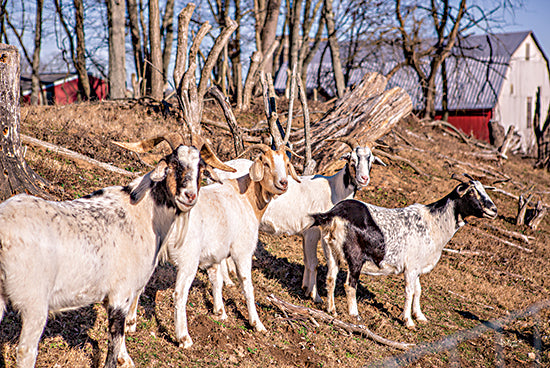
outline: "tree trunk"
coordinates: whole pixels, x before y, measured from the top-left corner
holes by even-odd
[[[41,100],[41,89],[39,73],[41,44],[42,22],[43,0],[37,0],[36,9],[36,18],[33,56],[32,63],[31,90],[31,105],[37,105],[43,103]]]
[[[536,137],[537,145],[537,161],[535,164],[535,168],[546,168],[549,172],[550,170],[550,104],[549,106],[546,120],[541,127],[540,120],[540,87],[538,87],[536,95],[535,110],[534,128],[534,132]]]
[[[172,52],[172,46],[174,38],[173,22],[174,18],[174,8],[175,0],[167,0],[166,3],[165,13],[164,13],[161,33],[164,40],[164,47],[162,56],[163,72],[163,80],[166,85],[168,77],[168,70],[171,56]]]
[[[150,54],[152,67],[151,76],[151,97],[156,100],[162,100],[163,96],[163,73],[162,58],[160,40],[160,25],[159,4],[159,0],[149,0],[149,30]]]
[[[262,54],[272,45],[276,38],[276,34],[279,14],[281,4],[281,0],[268,0],[266,8],[265,20],[261,30],[261,48]],[[273,71],[272,67],[273,63],[268,61],[266,64],[265,71],[267,73],[272,73]]]
[[[328,43],[329,43],[332,60],[336,88],[337,98],[343,98],[345,91],[345,84],[344,75],[341,62],[338,41],[336,33],[332,0],[324,0],[324,5],[323,10],[328,36]]]
[[[86,68],[85,49],[84,19],[84,8],[82,0],[74,0],[75,14],[75,28],[77,41],[76,44],[76,53],[75,68],[79,78],[78,85],[81,99],[86,100],[90,100],[91,90]]]
[[[0,124],[2,131],[0,138],[0,169],[2,173],[0,177],[0,199],[3,200],[17,193],[26,193],[49,197],[43,188],[47,184],[25,163],[19,135],[20,113],[20,57],[16,47],[10,45],[0,44]]]
[[[134,64],[136,72],[135,86],[133,86],[134,92],[134,98],[138,98],[141,97],[143,82],[145,78],[144,71],[144,56],[142,43],[139,23],[138,8],[136,0],[127,0],[128,17],[131,36],[131,40],[134,60]]]
[[[111,99],[117,99],[124,98],[126,93],[126,78],[125,55],[125,5],[124,0],[107,0],[108,9],[109,41],[109,94]]]

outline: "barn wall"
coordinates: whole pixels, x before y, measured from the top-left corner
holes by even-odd
[[[473,135],[475,138],[489,142],[488,122],[492,117],[492,111],[488,109],[486,110],[474,110],[452,111],[449,112],[448,122],[462,131],[468,136]],[[434,119],[441,119],[442,115],[439,112]]]
[[[506,129],[513,124],[522,137],[522,149],[527,152],[533,149],[535,142],[532,123],[535,106],[535,99],[537,87],[541,86],[541,123],[545,121],[550,101],[550,78],[547,62],[531,34],[522,43],[516,50],[512,56],[509,67],[504,80],[495,109],[495,120],[499,121]],[[529,47],[529,60],[526,59],[526,51]],[[530,109],[528,112],[528,98],[531,99]]]

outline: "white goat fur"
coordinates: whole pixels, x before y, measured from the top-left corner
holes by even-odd
[[[0,204],[0,272],[1,293],[0,310],[2,317],[8,300],[21,315],[22,326],[17,353],[17,366],[21,368],[34,367],[37,354],[37,346],[49,313],[79,308],[93,303],[105,301],[108,307],[110,340],[105,366],[113,368],[120,364],[125,367],[132,367],[133,363],[126,350],[124,338],[124,320],[132,301],[145,286],[155,266],[160,247],[179,211],[180,221],[186,221],[188,211],[195,202],[198,189],[199,150],[181,145],[172,155],[178,156],[172,162],[181,166],[183,174],[188,176],[188,180],[166,189],[165,193],[173,205],[159,204],[152,194],[152,187],[163,185],[164,178],[178,181],[170,162],[162,161],[151,173],[136,179],[126,187],[109,187],[77,200],[58,202],[48,201],[28,195],[18,195]]]
[[[309,228],[311,221],[309,214],[326,211],[341,200],[353,198],[357,190],[368,185],[370,178],[370,170],[373,163],[384,164],[379,158],[373,155],[369,147],[358,146],[343,157],[347,162],[346,166],[331,176],[314,175],[300,177],[301,184],[290,178],[287,193],[271,201],[261,221],[260,230],[270,234],[279,235],[301,235],[303,240],[304,270],[302,285],[308,296],[318,303],[322,301],[318,293],[316,280],[318,263],[317,250],[317,245],[322,236],[318,227]],[[220,178],[230,178],[247,171],[252,162],[244,159],[236,159],[225,163],[236,169],[236,173],[217,172]],[[224,262],[222,269],[224,273],[224,281],[231,286],[231,281],[225,270],[233,268],[230,261],[227,267]]]
[[[167,243],[169,258],[177,266],[177,272],[174,296],[175,308],[175,329],[177,341],[185,348],[190,347],[193,343],[188,330],[186,307],[190,288],[198,268],[206,268],[213,287],[213,301],[214,313],[222,319],[227,318],[223,303],[222,294],[223,281],[219,263],[230,256],[234,260],[246,300],[250,324],[258,331],[266,331],[257,313],[251,276],[252,259],[257,244],[260,219],[267,205],[273,196],[284,193],[288,184],[287,171],[298,178],[284,151],[269,151],[258,158],[254,164],[247,169],[247,173],[237,179],[226,179],[223,185],[213,184],[202,188],[196,206],[191,210],[187,229],[180,227],[179,221],[175,223]],[[258,170],[264,171],[259,177]]]

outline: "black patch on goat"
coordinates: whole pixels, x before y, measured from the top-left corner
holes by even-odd
[[[374,220],[367,206],[356,200],[344,200],[335,205],[331,210],[325,213],[313,214],[312,217],[315,221],[313,226],[318,226],[328,224],[333,218],[338,217],[348,222],[346,237],[343,246],[343,251],[347,261],[350,274],[349,285],[356,288],[358,278],[362,267],[366,261],[370,261],[374,263],[379,267],[386,253],[384,236],[380,228]]]
[[[117,366],[117,355],[120,351],[114,351],[116,344],[119,349],[120,347],[120,341],[118,341],[123,339],[124,333],[126,314],[121,309],[117,308],[112,308],[110,305],[108,308],[108,316],[109,330],[110,336],[108,348],[107,359],[106,357],[105,367],[113,367],[113,368]]]
[[[104,190],[102,189],[98,190],[97,190],[90,194],[83,196],[82,199],[90,199],[94,197],[101,196],[104,194]]]
[[[346,163],[346,164],[344,168],[344,174],[343,179],[344,187],[347,188],[350,186],[354,187],[353,188],[353,195],[354,197],[358,189],[357,186],[355,179],[351,172],[349,163]]]

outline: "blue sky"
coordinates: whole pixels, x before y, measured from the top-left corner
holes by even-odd
[[[550,57],[550,1],[546,0],[524,0],[524,5],[522,9],[516,10],[515,15],[512,19],[514,24],[506,27],[504,31],[515,31],[532,30],[544,51],[547,57]]]

